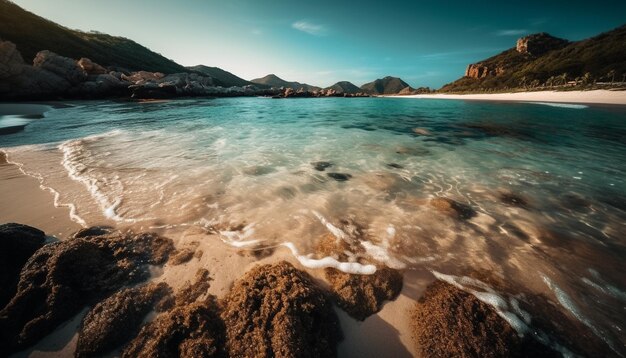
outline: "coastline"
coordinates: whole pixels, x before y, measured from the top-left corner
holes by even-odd
[[[626,91],[593,90],[589,91],[548,91],[526,92],[508,93],[486,94],[425,94],[401,96],[389,96],[385,95],[380,97],[397,98],[438,99],[466,100],[485,101],[500,101],[533,102],[565,103],[588,104],[626,105]]]
[[[153,271],[149,282],[164,282],[176,290],[193,281],[197,271],[204,268],[209,270],[211,282],[208,292],[220,298],[225,296],[235,281],[256,266],[286,261],[314,277],[316,281],[325,282],[323,269],[309,269],[301,265],[287,248],[277,248],[267,257],[258,259],[253,251],[241,251],[206,237],[204,233],[192,229],[171,237],[178,252],[190,249],[202,254],[182,264],[167,264]],[[405,278],[423,285],[404,285],[398,297],[392,301],[387,301],[381,310],[362,322],[351,317],[340,309],[335,307],[343,332],[344,338],[337,346],[340,356],[351,357],[392,352],[397,357],[415,357],[417,352],[410,333],[410,320],[405,313],[410,310],[431,278],[426,272],[406,272]],[[83,228],[69,218],[69,209],[55,206],[53,196],[40,186],[37,179],[22,172],[19,166],[7,160],[6,153],[0,150],[0,210],[1,224],[11,222],[22,223],[40,229],[50,236],[63,241]],[[83,310],[77,315],[58,327],[45,338],[14,356],[26,356],[32,353],[42,357],[65,356],[76,349],[80,321],[89,310]]]

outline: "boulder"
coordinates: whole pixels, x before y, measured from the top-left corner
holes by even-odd
[[[11,42],[7,41],[0,41],[0,79],[4,79],[21,74],[25,65],[24,61],[21,55],[17,50],[15,45]]]
[[[541,56],[547,52],[565,47],[569,42],[569,41],[552,36],[545,32],[529,35],[521,38],[517,40],[516,47],[517,52],[534,56]]]
[[[166,283],[159,283],[124,289],[116,293],[93,307],[83,319],[79,331],[75,357],[87,357],[100,356],[124,344],[132,337],[136,336],[146,315],[152,310],[159,300],[170,294],[171,290]]]
[[[276,264],[259,266],[251,270],[236,282],[224,301],[222,315],[226,328],[226,343],[230,356],[237,357],[332,357],[336,355],[336,346],[341,336],[337,317],[328,298],[320,288],[314,284],[312,278],[304,272],[296,269],[289,263],[283,261]]]
[[[121,357],[190,357],[226,357],[225,348],[225,328],[219,314],[219,309],[215,296],[207,294],[210,279],[208,271],[201,269],[196,274],[195,282],[184,286],[177,294],[170,310],[158,316],[154,320],[143,327],[139,333],[124,349]]]
[[[47,50],[38,52],[33,61],[33,66],[53,73],[66,80],[72,85],[76,85],[86,80],[87,78],[87,74],[78,64],[76,60],[61,56]]]
[[[8,353],[30,345],[48,334],[60,324],[79,312],[83,307],[108,295],[123,286],[144,280],[149,277],[149,265],[160,265],[166,262],[173,247],[172,241],[153,234],[122,234],[118,233],[98,236],[81,236],[79,231],[77,237],[64,241],[45,245],[28,260],[21,272],[16,294],[9,304],[0,312],[0,355]]]
[[[521,340],[516,331],[490,306],[482,302],[472,295],[461,290],[450,284],[440,281],[436,281],[427,288],[412,312],[412,329],[417,349],[422,357],[506,357],[519,356],[521,349]]]
[[[19,279],[19,274],[24,265],[33,254],[44,245],[45,237],[44,232],[29,226],[13,223],[0,225],[0,287],[3,287],[0,291],[0,308],[2,308],[8,303],[15,293]]]
[[[107,69],[103,67],[87,58],[84,57],[78,60],[78,66],[80,66],[83,70],[83,71],[89,75],[98,75],[107,73]]]

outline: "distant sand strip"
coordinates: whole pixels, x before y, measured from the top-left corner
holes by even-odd
[[[476,100],[495,101],[512,101],[535,102],[581,103],[592,104],[603,104],[626,105],[626,91],[592,90],[590,91],[548,91],[526,92],[513,93],[491,94],[467,94],[463,95],[449,94],[426,94],[402,96],[384,96],[386,97],[409,98],[442,99]]]

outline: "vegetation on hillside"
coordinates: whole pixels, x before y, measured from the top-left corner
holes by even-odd
[[[563,48],[554,50],[537,57],[518,53],[514,47],[479,63],[490,68],[504,68],[504,72],[498,75],[489,75],[483,78],[477,78],[464,77],[452,83],[444,85],[439,91],[444,92],[481,92],[511,90],[554,89],[577,87],[588,87],[600,82],[608,83],[620,81],[624,82],[626,78],[626,24],[616,29],[585,40],[571,43]]]
[[[186,72],[184,67],[162,56],[131,40],[121,37],[117,37],[95,32],[84,32],[69,29],[24,10],[8,0],[0,0],[0,39],[14,42],[26,62],[31,62],[37,53],[42,50],[49,50],[60,55],[76,59],[86,57],[103,66],[112,66],[130,70],[142,70],[167,73]]]

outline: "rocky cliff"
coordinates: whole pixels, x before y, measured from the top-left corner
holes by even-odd
[[[484,60],[467,66],[463,77],[442,87],[439,91],[446,92],[456,92],[498,90],[517,88],[535,88],[548,87],[585,77],[589,81],[599,80],[611,81],[615,78],[621,78],[626,72],[626,26],[622,26],[616,29],[582,41],[572,42],[552,36],[546,33],[539,33],[519,38],[514,47],[504,51],[499,54]],[[607,75],[612,72],[612,76]]]

